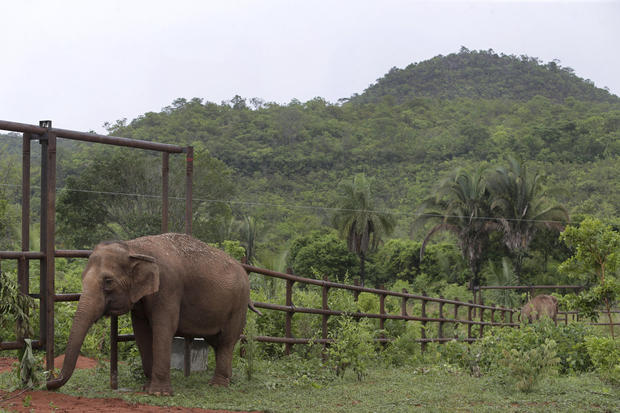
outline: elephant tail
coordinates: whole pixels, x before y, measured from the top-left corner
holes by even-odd
[[[260,311],[255,308],[253,302],[251,301],[249,301],[248,306],[251,310],[260,316],[264,315],[260,312]]]

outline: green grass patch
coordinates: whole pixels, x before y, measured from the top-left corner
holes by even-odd
[[[104,364],[93,370],[78,370],[60,391],[70,395],[86,397],[121,398],[131,402],[165,406],[176,406],[234,410],[255,410],[271,412],[379,412],[444,411],[479,412],[620,411],[620,388],[603,381],[596,375],[590,373],[573,376],[561,376],[546,380],[532,392],[524,393],[507,384],[499,376],[487,375],[477,378],[451,365],[440,364],[423,367],[386,367],[378,365],[368,369],[365,377],[361,382],[352,372],[339,379],[330,371],[316,367],[318,360],[310,361],[293,357],[272,361],[256,360],[255,373],[252,379],[248,380],[241,365],[235,369],[230,388],[215,388],[208,385],[212,372],[193,373],[186,379],[181,371],[173,370],[172,383],[175,392],[174,396],[150,396],[139,392],[142,382],[135,379],[127,365],[119,365],[119,390],[109,389],[109,368]],[[14,374],[5,373],[0,376],[0,386],[7,391],[16,386]]]

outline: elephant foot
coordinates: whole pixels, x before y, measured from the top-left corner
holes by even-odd
[[[170,385],[147,383],[143,387],[143,391],[151,395],[162,396],[172,396],[173,392]]]
[[[229,385],[229,378],[224,377],[220,376],[214,376],[209,382],[210,386],[221,387],[228,387]]]

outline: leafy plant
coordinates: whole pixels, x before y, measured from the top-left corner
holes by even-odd
[[[248,380],[251,380],[255,371],[255,361],[258,356],[258,348],[256,340],[257,332],[257,328],[256,317],[252,314],[248,316],[244,332],[245,336],[245,340],[243,344],[245,364],[244,364],[246,376]]]
[[[616,231],[610,226],[595,218],[586,217],[578,227],[570,226],[561,234],[561,238],[571,247],[575,249],[575,254],[560,265],[559,270],[569,274],[576,278],[580,278],[588,284],[598,284],[595,288],[580,294],[582,299],[576,301],[576,305],[583,305],[583,309],[593,318],[593,306],[604,304],[607,312],[611,336],[614,337],[614,329],[612,324],[611,306],[620,294],[620,282],[613,276],[620,262],[620,233]]]
[[[42,364],[42,355],[38,357],[34,356],[32,348],[32,339],[24,339],[25,344],[23,349],[20,350],[19,355],[20,362],[17,374],[20,381],[21,388],[31,388],[37,385],[41,382]]]
[[[16,275],[8,272],[0,272],[0,335],[7,332],[8,326],[15,326],[18,337],[32,337],[34,333],[32,324],[30,322],[30,310],[35,308],[34,300],[30,297],[21,293],[16,280]]]
[[[603,378],[615,384],[620,384],[620,343],[612,338],[604,337],[588,336],[585,340],[585,346],[594,366]]]
[[[333,369],[337,377],[343,377],[346,371],[350,368],[356,373],[357,379],[361,381],[368,370],[370,359],[375,352],[371,330],[365,321],[356,322],[353,318],[344,316],[338,318],[338,328],[331,332],[328,336],[334,340],[329,347],[328,352],[328,363]]]
[[[517,389],[524,392],[531,392],[541,380],[555,374],[560,359],[557,356],[557,345],[554,340],[546,339],[544,343],[538,347],[527,349],[520,349],[516,348],[506,349],[502,351],[503,358],[500,359],[500,363],[507,368],[510,376],[515,382]]]

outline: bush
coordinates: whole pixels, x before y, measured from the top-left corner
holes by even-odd
[[[362,380],[366,373],[371,359],[375,353],[374,348],[372,330],[365,320],[357,322],[351,317],[342,316],[338,318],[338,328],[331,332],[328,336],[334,340],[328,350],[328,365],[332,367],[338,377],[343,377],[346,371],[351,368],[357,375],[358,380]]]
[[[555,374],[559,360],[557,356],[557,345],[554,340],[546,339],[542,345],[537,347],[528,349],[518,348],[505,349],[501,352],[503,356],[500,360],[501,365],[507,368],[508,375],[515,381],[517,389],[524,392],[531,392],[539,382],[549,376]]]
[[[496,374],[514,383],[520,391],[531,391],[542,379],[558,372],[564,374],[575,372],[584,372],[591,368],[592,362],[586,348],[586,338],[591,331],[590,327],[577,323],[555,326],[551,320],[545,320],[538,323],[523,326],[519,328],[507,328],[488,330],[483,338],[470,345],[454,341],[448,343],[439,351],[446,362],[457,365],[476,377],[485,374]]]
[[[620,342],[608,337],[601,337],[589,336],[585,338],[585,345],[588,354],[595,368],[602,378],[614,384],[620,384]]]
[[[381,353],[381,357],[387,365],[395,366],[412,365],[419,363],[422,357],[420,342],[415,341],[420,338],[420,323],[410,321],[405,323],[404,331],[386,346]]]

